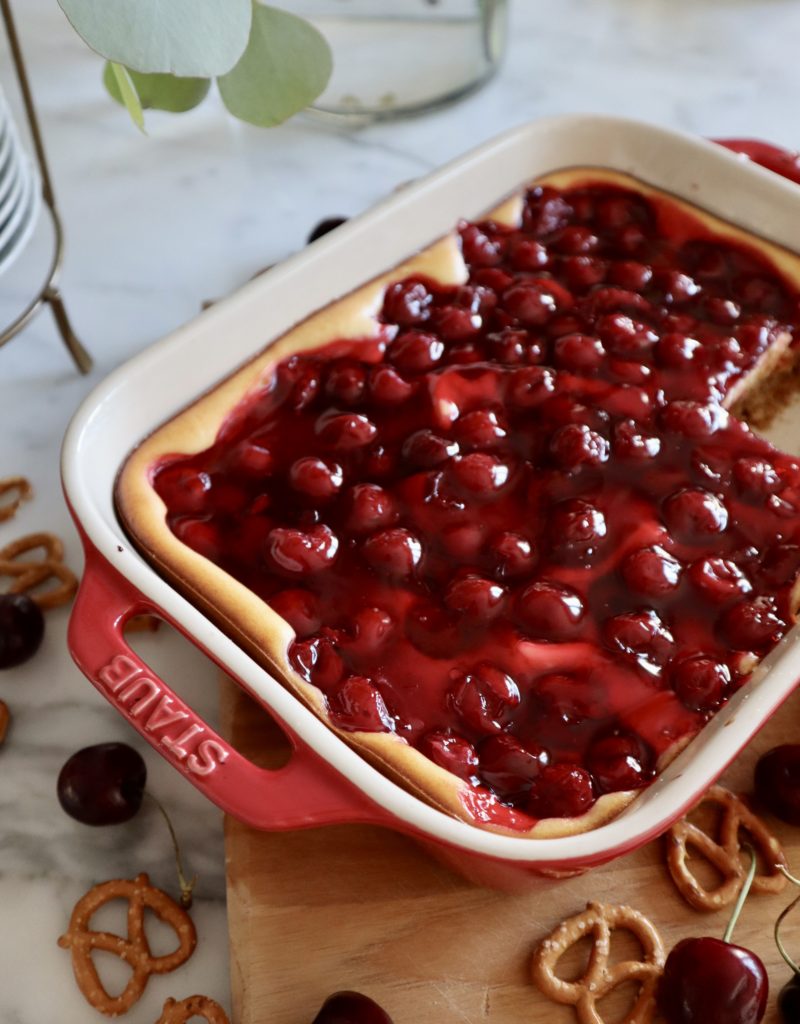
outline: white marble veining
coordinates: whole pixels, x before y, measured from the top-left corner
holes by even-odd
[[[267,133],[230,122],[214,99],[189,116],[149,115],[147,138],[137,133],[100,89],[100,62],[73,36],[54,0],[17,0],[17,12],[69,240],[62,286],[76,327],[98,363],[88,380],[75,375],[46,313],[0,354],[0,476],[23,471],[35,482],[37,497],[13,523],[0,526],[0,545],[20,533],[46,528],[65,536],[70,563],[80,566],[81,554],[58,488],[58,450],[64,429],[79,400],[104,373],[194,314],[204,299],[224,293],[300,246],[309,229],[323,216],[358,212],[395,187],[500,131],[533,117],[571,111],[615,112],[713,136],[756,136],[800,148],[796,106],[800,77],[795,51],[800,32],[800,4],[777,0],[511,0],[512,27],[506,64],[491,85],[455,107],[417,119],[358,129],[339,128],[307,116]],[[139,741],[73,667],[65,647],[66,612],[51,613],[44,649],[32,663],[0,678],[0,696],[11,706],[15,722],[0,756],[0,1024],[37,1024],[56,1015],[63,1024],[94,1019],[73,985],[67,954],[55,946],[75,899],[96,881],[148,870],[159,885],[174,885],[167,836],[155,812],[147,810],[130,824],[107,830],[83,828],[63,815],[54,796],[56,774],[67,755],[84,744],[116,738]],[[200,876],[196,917],[201,942],[194,958],[176,974],[155,980],[127,1019],[136,1024],[155,1022],[165,997],[203,991],[229,1004],[221,816],[148,749],[151,788],[171,808],[192,869]],[[191,686],[198,709],[215,716],[216,672],[195,652],[166,632],[140,639],[141,650],[159,669]],[[9,319],[41,272],[48,234],[42,227],[31,250],[0,284],[0,322]],[[8,61],[0,46],[0,79],[14,100]],[[312,950],[299,953],[313,964]]]

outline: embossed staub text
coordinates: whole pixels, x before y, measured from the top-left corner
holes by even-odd
[[[98,678],[117,704],[123,708],[129,716],[141,724],[143,731],[152,735],[192,775],[208,776],[227,760],[230,751],[216,740],[207,736],[208,728],[189,711],[177,706],[162,684],[148,675],[143,667],[125,655],[116,655],[98,671]]]

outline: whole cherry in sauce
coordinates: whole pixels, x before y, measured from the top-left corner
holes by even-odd
[[[668,956],[658,990],[658,1007],[667,1024],[759,1024],[765,1013],[768,995],[768,979],[763,963],[757,955],[748,949],[731,943],[732,933],[754,878],[757,864],[755,854],[751,847],[751,866],[723,938],[706,937],[682,939],[672,950]]]
[[[795,826],[800,826],[800,744],[787,744],[773,748],[763,755],[757,763],[754,776],[755,791],[758,801],[767,809],[782,821]]]
[[[370,998],[359,993],[348,991],[342,991],[332,995],[327,999],[314,1019],[311,1024],[392,1024],[392,1020],[384,1010]]]
[[[40,647],[44,633],[44,620],[42,612],[38,605],[27,595],[0,594],[0,669],[12,668],[30,659]]]
[[[111,742],[83,748],[71,756],[62,767],[57,782],[57,793],[59,802],[66,813],[84,824],[95,826],[119,824],[128,821],[138,813],[143,799],[147,775],[146,765],[139,753],[125,743]]]

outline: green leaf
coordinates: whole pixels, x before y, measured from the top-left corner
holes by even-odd
[[[59,0],[59,4],[76,31],[91,48],[107,59],[143,73],[168,73],[184,77],[211,77],[226,73],[236,64],[246,47],[252,20],[252,0]]]
[[[144,119],[142,107],[135,87],[132,82],[127,68],[117,63],[110,63],[109,68],[119,96],[119,100],[126,108],[134,124],[144,133]]]
[[[324,38],[311,24],[296,16],[275,8],[255,3],[251,33],[246,50],[232,71],[217,80],[224,104],[231,114],[242,120],[258,126],[267,127],[278,125],[310,104],[325,88],[332,70],[331,50]]]
[[[202,78],[181,78],[166,74],[144,74],[130,70],[129,75],[143,109],[155,109],[178,113],[193,109],[204,99],[210,89],[210,80]],[[125,104],[118,85],[114,64],[107,62],[104,69],[103,80],[107,90],[113,99],[119,103]]]

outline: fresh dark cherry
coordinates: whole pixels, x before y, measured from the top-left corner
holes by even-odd
[[[794,973],[792,978],[783,986],[779,993],[777,1001],[778,1009],[784,1024],[798,1024],[800,1020],[800,975]]]
[[[25,662],[35,654],[41,644],[44,633],[44,617],[38,605],[28,595],[17,595],[5,594],[0,596],[0,669],[12,668]]]
[[[342,217],[330,217],[322,220],[312,229],[307,238],[306,244],[310,244],[320,238],[332,231],[346,222],[348,218]]]
[[[332,995],[327,999],[314,1019],[311,1024],[392,1024],[392,1020],[384,1010],[370,998],[356,992],[344,991]]]
[[[758,1024],[764,1016],[768,995],[768,980],[764,966],[758,956],[746,949],[712,937],[684,939],[675,946],[668,956],[658,990],[658,1006],[668,1024]]]
[[[800,826],[800,744],[786,744],[774,748],[761,756],[756,765],[754,777],[755,790],[758,801],[779,819],[794,826]]]
[[[57,787],[58,800],[65,812],[75,819],[87,825],[102,826],[123,823],[135,816],[141,806],[147,778],[146,765],[139,753],[125,743],[113,742],[86,747],[73,754],[64,764],[58,776]]]

